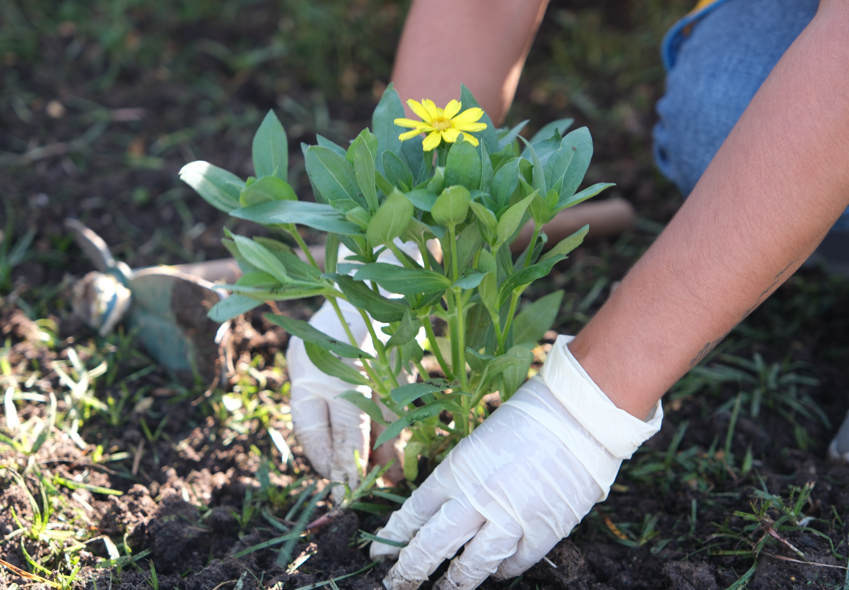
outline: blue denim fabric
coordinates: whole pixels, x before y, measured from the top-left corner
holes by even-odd
[[[666,94],[658,101],[657,109],[660,119],[653,131],[655,160],[661,172],[678,186],[685,196],[690,193],[719,148],[777,62],[814,16],[818,7],[818,0],[719,0],[699,13],[688,15],[671,29],[664,39],[662,54],[667,71]],[[833,228],[849,229],[849,208]],[[689,25],[689,36],[683,31]]]

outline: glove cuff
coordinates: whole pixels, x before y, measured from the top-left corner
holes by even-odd
[[[659,431],[663,416],[662,404],[659,400],[647,420],[643,421],[616,407],[598,386],[593,381],[569,350],[567,345],[575,337],[560,335],[556,340],[540,372],[543,381],[574,418],[615,458],[620,460],[629,459],[642,443]]]

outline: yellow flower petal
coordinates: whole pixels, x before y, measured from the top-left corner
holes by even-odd
[[[410,139],[419,135],[423,132],[422,129],[415,129],[408,132],[402,133],[399,137],[400,140],[403,141]]]
[[[433,131],[424,139],[423,144],[423,151],[430,151],[436,148],[441,142],[441,133],[437,131]]]
[[[473,123],[457,124],[452,121],[454,128],[463,131],[474,132],[478,132],[486,129],[487,125],[484,123]]]
[[[478,139],[471,135],[467,133],[463,132],[464,140],[470,143],[474,146],[478,146],[480,144],[479,143]]]
[[[470,108],[463,112],[458,115],[452,119],[452,123],[456,126],[458,124],[462,124],[473,123],[479,120],[483,116],[484,112],[481,108]]]
[[[432,122],[433,118],[430,114],[427,108],[420,103],[411,99],[406,102],[413,112],[423,120],[428,122],[428,123]]]
[[[427,111],[430,117],[426,120],[430,123],[439,116],[439,111],[433,101],[429,99],[422,99],[422,105]]]
[[[442,136],[445,141],[449,143],[454,143],[460,134],[460,131],[456,129],[449,129],[442,132]]]
[[[394,124],[398,126],[414,128],[423,126],[423,122],[405,118],[399,118],[394,120]]]
[[[463,104],[455,100],[451,100],[444,109],[444,116],[449,119],[452,119],[460,110]]]

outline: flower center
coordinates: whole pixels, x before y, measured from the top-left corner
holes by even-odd
[[[452,128],[451,120],[444,118],[438,118],[433,120],[432,125],[436,131],[442,132]]]

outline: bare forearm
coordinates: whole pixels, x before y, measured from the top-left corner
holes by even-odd
[[[845,41],[849,27],[849,8],[845,2],[823,2],[817,16],[780,61],[726,141],[681,210],[603,308],[570,345],[573,354],[616,405],[638,417],[644,417],[661,395],[799,267],[814,249],[849,202],[849,62],[849,50]]]
[[[402,100],[429,98],[441,106],[458,97],[461,82],[469,88],[496,125],[500,124],[513,99],[524,62],[548,0],[415,0],[410,9],[399,46],[392,78]]]

